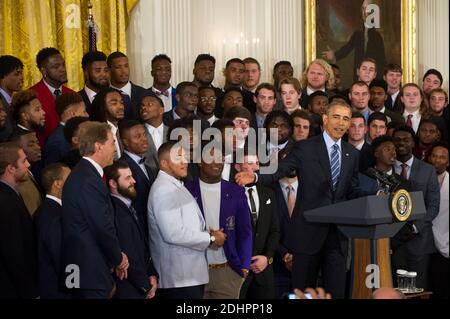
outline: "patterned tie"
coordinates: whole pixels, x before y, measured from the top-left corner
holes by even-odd
[[[134,207],[133,208],[133,204],[132,206],[131,204],[129,208],[132,214],[133,218],[137,221],[138,221],[137,213]]]
[[[257,211],[255,201],[253,195],[253,189],[251,188],[248,189],[250,203],[251,207],[250,207],[251,209],[252,223],[255,228],[256,226],[258,217],[257,215]]]
[[[56,99],[57,98],[60,96],[61,96],[62,93],[60,89],[55,89],[53,93]]]
[[[336,189],[340,174],[340,162],[339,149],[339,145],[335,143],[332,147],[331,160],[331,174],[333,191],[336,191]]]
[[[407,175],[408,169],[408,165],[404,163],[402,164],[401,165],[402,170],[400,175],[406,180],[408,180]]]
[[[169,90],[163,91],[163,92],[155,90],[155,94],[159,97],[163,96],[168,97],[169,97]]]
[[[294,187],[290,184],[286,187],[287,193],[287,204],[289,216],[291,218],[295,205],[296,199]]]
[[[410,113],[407,117],[406,125],[412,128],[413,126],[412,119],[413,115],[411,114]]]

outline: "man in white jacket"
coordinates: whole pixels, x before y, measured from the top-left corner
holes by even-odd
[[[185,150],[174,142],[167,142],[161,146],[158,152],[160,171],[150,191],[148,203],[148,218],[150,246],[155,267],[159,276],[159,295],[165,299],[199,299],[203,297],[204,287],[209,281],[206,251],[209,246],[220,247],[224,244],[226,237],[222,230],[207,230],[205,221],[195,199],[183,185],[181,179],[187,176],[187,163]]]

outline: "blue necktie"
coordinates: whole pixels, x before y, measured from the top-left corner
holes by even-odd
[[[337,184],[339,179],[340,171],[340,165],[339,146],[335,143],[332,147],[331,160],[331,175],[332,181],[333,191],[336,191]]]

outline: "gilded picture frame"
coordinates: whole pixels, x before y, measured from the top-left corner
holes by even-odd
[[[401,27],[400,34],[401,32],[401,65],[403,69],[403,83],[416,82],[417,78],[417,50],[416,7],[416,0],[398,0],[400,3],[400,19],[399,24]],[[315,59],[322,57],[322,51],[318,47],[317,42],[318,30],[317,15],[318,3],[323,0],[305,0],[305,6],[304,10],[305,14],[305,33],[304,37],[305,45],[305,64],[306,66]],[[390,0],[382,0],[386,1]]]

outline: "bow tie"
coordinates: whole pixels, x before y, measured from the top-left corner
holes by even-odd
[[[140,159],[139,162],[140,165],[145,163],[146,158],[144,157]]]
[[[157,91],[155,89],[155,93],[158,97],[163,95],[167,97],[169,97],[169,90],[163,91],[165,92]]]

